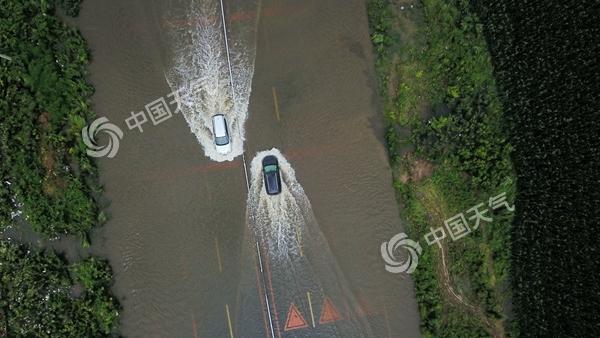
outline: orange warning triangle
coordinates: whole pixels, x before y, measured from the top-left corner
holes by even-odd
[[[342,318],[338,311],[333,304],[330,298],[329,297],[325,297],[321,313],[319,322],[320,324],[324,324],[334,322],[339,320],[342,319]]]
[[[308,324],[297,308],[294,303],[292,303],[289,308],[286,322],[284,330],[286,331],[298,329],[308,327]]]

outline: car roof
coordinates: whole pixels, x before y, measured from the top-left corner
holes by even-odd
[[[276,194],[280,192],[281,188],[279,182],[279,175],[277,171],[272,171],[268,172],[264,173],[265,184],[265,188],[268,194]]]
[[[267,155],[269,156],[265,156],[262,160],[262,164],[263,166],[272,165],[278,165],[278,161],[277,158],[273,155]]]
[[[213,132],[216,137],[220,137],[227,136],[227,132],[226,121],[224,115],[220,114],[215,114],[217,115],[213,115],[212,119],[213,123]]]

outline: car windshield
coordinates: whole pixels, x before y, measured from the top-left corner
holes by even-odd
[[[215,144],[221,146],[226,145],[230,142],[229,141],[227,136],[224,136],[220,137],[215,137]]]
[[[276,171],[277,170],[277,166],[275,165],[268,165],[264,167],[264,171],[265,173],[272,172]]]

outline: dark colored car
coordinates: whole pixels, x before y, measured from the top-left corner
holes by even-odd
[[[279,170],[278,161],[276,157],[272,155],[268,155],[270,156],[266,156],[262,159],[263,173],[264,177],[265,189],[268,195],[278,195],[281,191],[281,180]]]

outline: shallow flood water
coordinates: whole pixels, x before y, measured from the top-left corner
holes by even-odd
[[[94,102],[97,113],[121,127],[125,133],[116,158],[99,160],[109,206],[110,222],[96,234],[94,251],[109,258],[115,272],[114,291],[122,303],[122,334],[135,337],[255,337],[270,336],[270,326],[265,325],[262,276],[257,273],[256,251],[246,216],[247,187],[241,157],[219,163],[206,156],[201,137],[192,131],[194,112],[172,112],[172,118],[155,125],[151,121],[130,130],[124,120],[158,99],[179,88],[182,77],[190,75],[182,66],[181,42],[175,39],[173,25],[189,26],[191,4],[215,4],[209,1],[148,1],[86,0],[77,24],[92,49],[91,80],[96,89]],[[257,152],[277,147],[288,161],[310,204],[315,227],[320,233],[321,243],[305,243],[303,255],[318,258],[325,243],[330,251],[319,264],[334,264],[340,271],[312,272],[315,280],[338,273],[345,297],[327,292],[330,287],[301,286],[277,259],[282,253],[261,247],[273,270],[268,282],[276,297],[268,307],[280,337],[330,336],[330,329],[351,321],[364,324],[374,337],[418,337],[419,320],[411,278],[385,272],[379,245],[402,230],[391,182],[391,175],[384,150],[364,3],[360,1],[334,0],[326,1],[237,1],[226,1],[226,14],[234,51],[240,51],[233,64],[246,71],[236,74],[249,103],[246,122],[239,125],[240,134],[244,139],[248,164]],[[227,94],[210,107],[232,108]],[[223,80],[223,68],[219,65],[216,78]],[[222,51],[215,63],[224,63]],[[309,325],[304,328],[297,312]],[[356,338],[370,335],[356,332]],[[193,62],[184,67],[202,66]],[[305,292],[311,292],[310,303]]]
[[[302,186],[297,180],[294,170],[278,149],[259,152],[250,163],[250,188],[247,205],[247,240],[244,247],[247,253],[242,256],[243,272],[240,282],[240,298],[244,300],[238,310],[238,332],[243,332],[241,336],[252,337],[246,324],[255,322],[256,305],[265,295],[264,309],[269,302],[272,321],[268,320],[269,313],[262,312],[268,324],[262,330],[281,337],[282,331],[286,337],[374,337],[369,321],[337,263],[313,213],[311,204]],[[265,156],[276,156],[278,163],[278,171],[281,178],[281,193],[269,196],[264,189],[263,167],[261,163]],[[259,276],[256,288],[251,286],[256,271]],[[255,257],[260,258],[258,271],[255,262]],[[269,331],[272,323],[273,331]]]
[[[179,107],[189,126],[203,148],[206,156],[216,161],[232,160],[242,154],[244,148],[245,130],[254,67],[256,27],[258,15],[256,2],[231,3],[227,10],[234,13],[245,12],[249,13],[242,22],[229,22],[227,40],[232,44],[226,44],[223,32],[223,14],[219,1],[201,1],[175,0],[162,2],[155,7],[155,15],[163,22],[161,30],[162,44],[166,50],[164,58],[165,66],[165,77],[170,87],[177,95]],[[232,150],[227,156],[217,153],[214,149],[211,119],[214,114],[224,114],[227,121]]]

